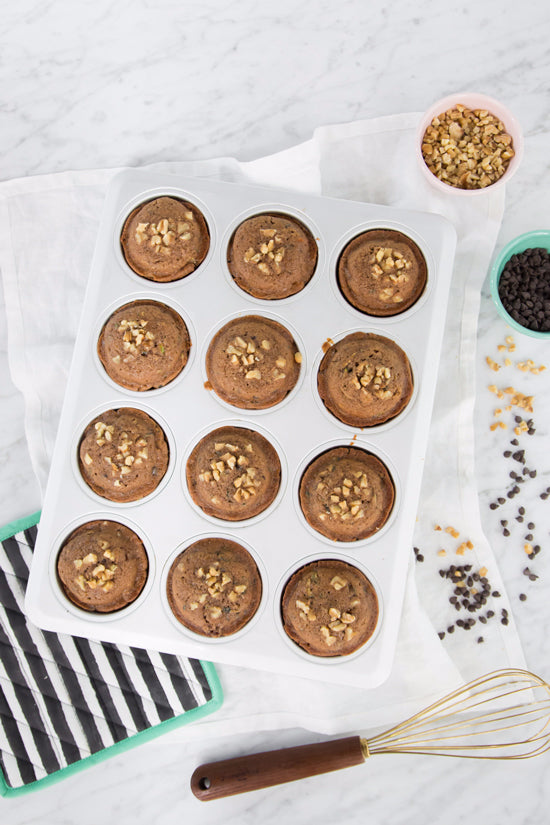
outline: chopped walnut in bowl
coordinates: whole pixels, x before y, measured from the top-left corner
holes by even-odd
[[[420,121],[417,133],[417,154],[421,171],[428,181],[442,192],[456,192],[460,194],[476,194],[490,187],[508,182],[519,166],[523,152],[523,138],[520,126],[512,114],[499,102],[484,95],[473,93],[461,93],[448,96],[432,105]]]

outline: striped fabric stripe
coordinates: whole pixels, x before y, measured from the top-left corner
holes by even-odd
[[[212,701],[212,691],[200,662],[182,657],[43,631],[27,622],[24,612],[24,598],[37,528],[31,527],[0,543],[0,767],[7,787],[17,788],[45,777],[127,738]]]

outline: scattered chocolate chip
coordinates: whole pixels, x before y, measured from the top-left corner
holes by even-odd
[[[455,628],[454,625],[451,625],[447,628],[447,632],[450,634],[454,633]]]
[[[507,458],[511,456],[513,451],[507,450],[503,452],[503,456]]]
[[[508,618],[505,617],[501,619],[501,624],[506,626],[507,624],[508,626],[509,622]]]
[[[527,526],[529,530],[533,530],[535,527],[536,526],[535,523],[531,522],[530,521],[527,525]]]
[[[533,540],[533,534],[531,533],[529,533],[525,535],[524,539],[529,542]]]
[[[501,497],[500,496],[497,500],[499,504],[504,504],[506,500],[505,498]]]
[[[507,537],[510,536],[510,532],[506,527],[502,532],[503,536]]]
[[[482,643],[484,642],[484,638],[481,636],[477,638],[477,643],[480,644],[478,643]]]
[[[522,506],[520,506],[518,510],[518,513],[523,516],[524,514],[525,516],[525,508]]]
[[[445,632],[441,631],[438,634],[439,638],[442,640],[445,636]]]
[[[525,601],[527,598],[526,594],[522,593],[520,593],[519,596],[520,601]]]
[[[491,510],[493,510],[497,509],[498,506],[499,505],[493,502],[489,504]],[[547,496],[545,494],[541,494],[541,498],[547,498]]]

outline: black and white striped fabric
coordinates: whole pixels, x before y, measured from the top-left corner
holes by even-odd
[[[208,704],[214,696],[205,670],[199,661],[173,655],[89,640],[40,630],[27,621],[22,607],[37,529],[32,527],[2,541],[0,552],[0,766],[6,788],[15,788],[33,783],[142,732]]]

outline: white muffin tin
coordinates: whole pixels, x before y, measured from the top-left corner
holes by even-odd
[[[456,239],[454,228],[442,216],[257,187],[130,171],[116,177],[106,199],[66,392],[26,598],[29,619],[46,629],[233,664],[370,688],[382,683],[390,673],[398,634],[437,373]],[[381,611],[375,635],[357,652],[347,657],[317,658],[302,651],[283,632],[280,614],[280,595],[285,582],[300,565],[319,558],[340,558],[363,570],[377,590]],[[234,636],[210,640],[186,630],[171,616],[165,595],[166,572],[177,553],[202,536],[222,535],[242,543],[257,560],[263,583],[262,603],[252,622]],[[324,343],[356,330],[378,333],[394,339],[410,357],[416,385],[412,401],[400,416],[384,425],[362,430],[344,425],[327,413],[317,395],[316,374]],[[185,459],[200,436],[226,422],[260,430],[280,452],[283,488],[269,512],[248,522],[231,523],[206,517],[193,503],[185,487]],[[230,317],[248,314],[263,314],[279,321],[293,331],[303,356],[300,381],[283,403],[268,410],[246,411],[230,407],[205,387],[204,355],[213,332]],[[396,485],[395,507],[387,524],[373,538],[351,543],[335,543],[314,532],[305,521],[298,502],[298,480],[308,461],[329,447],[352,444],[366,449],[384,460]],[[127,504],[115,504],[92,493],[78,475],[77,446],[84,427],[99,411],[125,406],[144,409],[165,428],[171,451],[169,471],[161,486],[144,500]],[[74,607],[61,592],[56,575],[56,558],[62,541],[76,526],[94,519],[117,520],[135,530],[146,546],[150,564],[148,583],[140,597],[129,607],[109,615],[92,614]],[[96,340],[104,322],[116,307],[142,297],[163,301],[181,312],[192,338],[191,358],[181,374],[170,386],[141,394],[119,388],[106,375],[96,355]],[[226,248],[232,232],[245,217],[264,212],[287,213],[309,226],[318,243],[319,257],[314,277],[302,292],[285,300],[268,301],[251,298],[234,284],[226,264]],[[390,318],[370,317],[352,308],[340,294],[336,281],[337,258],[348,240],[372,227],[396,229],[411,237],[424,253],[429,270],[425,293],[410,310]],[[175,283],[159,284],[140,278],[125,263],[118,240],[125,218],[137,204],[165,194],[194,202],[204,213],[212,239],[208,256],[193,274]]]

